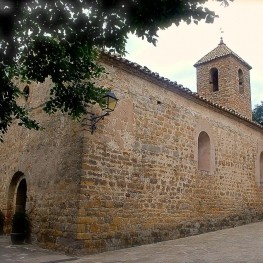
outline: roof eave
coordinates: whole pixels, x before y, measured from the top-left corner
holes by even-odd
[[[146,67],[144,67],[136,63],[134,63],[126,59],[119,56],[113,55],[107,52],[103,52],[101,55],[101,59],[104,60],[105,58],[110,60],[115,61],[116,64],[120,63],[121,65],[126,67],[127,71],[129,71],[138,74],[146,79],[163,87],[184,97],[188,98],[197,103],[203,105],[221,113],[231,118],[236,119],[240,121],[246,125],[262,133],[263,133],[263,126],[257,123],[238,113],[234,110],[220,105],[213,102],[201,96],[187,88],[184,87],[176,82],[160,76],[158,73],[153,72]]]
[[[220,59],[226,57],[230,56],[236,58],[238,60],[246,67],[250,70],[253,68],[246,62],[241,60],[236,56],[232,54],[228,54],[226,55],[221,56],[208,60],[203,62],[199,62],[200,60],[193,65],[193,66],[197,68],[197,67],[201,65],[206,64],[214,60]]]

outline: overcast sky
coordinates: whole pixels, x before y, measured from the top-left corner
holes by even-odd
[[[159,35],[158,42],[156,47],[131,35],[126,47],[129,53],[126,57],[130,60],[147,67],[151,70],[180,84],[196,92],[196,72],[193,66],[197,61],[213,49],[219,44],[221,35],[223,37],[224,43],[247,62],[253,68],[250,72],[251,83],[252,103],[253,107],[257,104],[263,101],[263,73],[262,75],[263,66],[263,0],[236,0],[227,7],[220,6],[218,2],[211,0],[207,6],[216,12],[219,16],[212,25],[201,22],[197,25],[194,24],[188,25],[181,23],[179,27],[173,26],[164,31],[159,31]],[[222,35],[220,28],[224,32]]]

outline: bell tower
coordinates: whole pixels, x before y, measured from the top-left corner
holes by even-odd
[[[238,113],[250,119],[252,118],[251,101],[250,76],[250,70],[252,67],[229,48],[225,45],[222,38],[218,46],[202,58],[194,65],[197,71],[197,90],[198,94],[220,105],[234,110]]]

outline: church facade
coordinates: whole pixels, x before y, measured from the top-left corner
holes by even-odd
[[[22,102],[31,109],[31,113],[46,129],[42,131],[32,131],[12,126],[5,137],[0,149],[0,208],[6,216],[6,233],[10,232],[10,224],[13,213],[21,208],[25,210],[31,219],[33,240],[45,247],[63,250],[72,253],[95,253],[183,237],[257,221],[263,219],[263,128],[251,120],[250,65],[225,45],[221,39],[220,44],[195,64],[197,71],[197,94],[188,89],[128,60],[105,54],[100,58],[108,73],[99,80],[100,84],[112,88],[119,100],[115,111],[98,123],[95,132],[91,135],[88,117],[80,123],[73,122],[61,113],[50,117],[41,112],[41,106],[47,96],[51,83],[48,79],[41,87],[37,84],[31,85],[28,101]],[[99,114],[99,109],[94,107],[93,111]]]

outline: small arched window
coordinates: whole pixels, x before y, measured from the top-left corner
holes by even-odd
[[[238,71],[238,79],[239,87],[239,91],[242,95],[244,92],[244,81],[243,72],[240,68]]]
[[[29,87],[27,84],[23,90],[23,92],[26,102],[28,100],[29,96]]]
[[[211,148],[210,139],[207,133],[203,131],[199,134],[198,141],[198,169],[202,171],[211,171]]]
[[[259,158],[260,158],[259,162],[260,160],[260,185],[263,186],[263,153],[262,151]]]
[[[218,69],[216,68],[212,68],[210,71],[210,84],[212,84],[212,91],[215,92],[219,90],[218,74]]]

